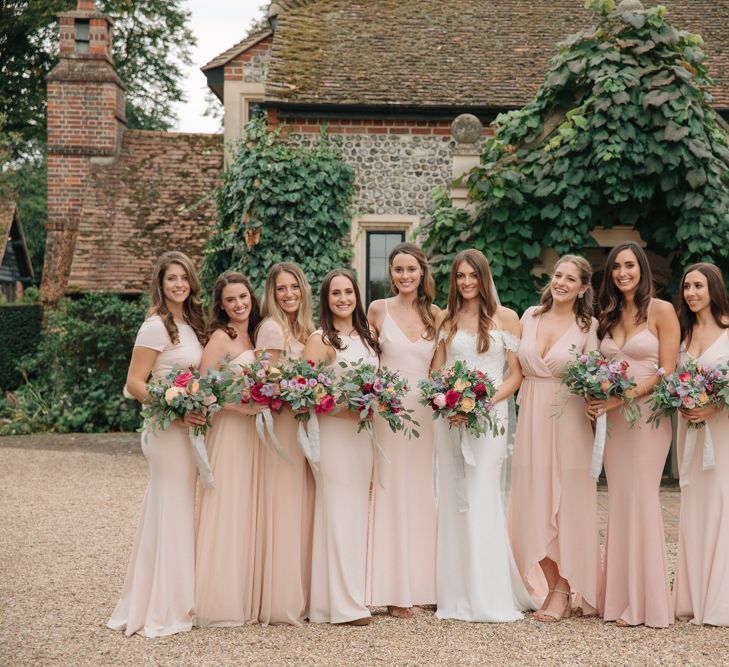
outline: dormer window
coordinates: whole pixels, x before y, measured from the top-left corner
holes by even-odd
[[[76,20],[75,25],[75,52],[78,54],[89,54],[90,29],[90,20]]]

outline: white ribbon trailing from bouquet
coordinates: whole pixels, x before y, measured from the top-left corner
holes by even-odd
[[[305,457],[312,465],[316,466],[320,459],[320,432],[318,418],[315,412],[311,411],[308,421],[299,420],[297,432],[297,439],[301,450]]]
[[[390,462],[387,456],[381,446],[376,435],[376,430],[373,423],[371,422],[365,427],[369,430],[373,444],[374,452],[374,461],[375,475],[379,485],[381,488],[385,488],[382,482],[381,470],[383,462],[389,464]]]
[[[465,466],[476,466],[475,458],[471,444],[471,436],[467,428],[459,424],[456,438],[454,429],[450,428],[450,439],[453,447],[455,478],[454,483],[459,512],[467,512],[470,508],[467,486],[466,485],[466,470]]]
[[[596,419],[592,458],[590,472],[591,477],[596,480],[599,478],[603,465],[604,452],[607,432],[607,414],[603,413]]]
[[[290,463],[291,462],[279,440],[275,434],[272,414],[269,408],[266,408],[261,412],[255,415],[255,427],[260,440],[266,447],[271,448],[282,458]]]
[[[214,488],[214,479],[210,464],[208,460],[204,434],[195,434],[195,427],[188,427],[188,435],[192,446],[193,452],[197,465],[201,482],[206,489],[210,489]]]
[[[684,487],[690,483],[690,473],[696,445],[699,433],[702,429],[705,433],[702,455],[702,470],[714,469],[715,465],[715,458],[712,434],[708,423],[701,428],[687,428],[686,431],[684,451],[679,470],[679,481],[680,487]]]

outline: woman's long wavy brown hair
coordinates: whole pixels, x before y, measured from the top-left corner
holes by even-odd
[[[493,282],[491,271],[487,258],[477,249],[467,249],[457,254],[453,261],[451,268],[448,298],[446,313],[442,326],[447,328],[446,346],[448,345],[458,329],[458,315],[463,305],[464,301],[458,289],[457,279],[458,268],[463,261],[473,268],[477,276],[479,292],[479,321],[477,339],[477,349],[480,354],[489,350],[490,338],[489,331],[495,327],[493,316],[499,306],[492,288]]]
[[[248,290],[251,300],[251,307],[247,330],[252,342],[254,338],[254,333],[261,320],[259,304],[256,295],[248,278],[238,271],[224,271],[216,280],[213,289],[213,302],[211,308],[210,332],[220,329],[224,330],[232,340],[238,336],[236,331],[230,324],[230,320],[222,305],[222,292],[225,287],[231,284],[241,284]]]
[[[334,269],[327,274],[322,281],[320,288],[320,324],[323,334],[323,341],[331,345],[338,350],[346,349],[340,338],[340,333],[333,325],[333,315],[329,307],[328,300],[331,283],[335,277],[345,277],[351,282],[355,295],[356,303],[352,318],[353,328],[367,347],[379,356],[380,352],[380,347],[372,332],[364,310],[358,286],[350,271],[343,269]]]
[[[280,326],[284,333],[285,347],[292,338],[304,343],[313,330],[312,311],[312,298],[310,285],[303,271],[295,264],[287,262],[282,262],[273,265],[269,271],[266,279],[261,311],[262,319],[271,318]],[[298,310],[292,328],[287,314],[283,310],[276,297],[276,279],[282,273],[287,273],[294,277],[299,285],[301,298]]]
[[[198,275],[192,260],[186,255],[177,251],[168,251],[159,256],[154,267],[150,285],[148,317],[157,314],[161,319],[173,344],[177,345],[180,341],[178,328],[173,316],[168,307],[164,296],[163,283],[166,272],[171,264],[178,264],[186,273],[190,292],[183,305],[183,315],[187,323],[192,327],[199,342],[203,345],[207,342],[207,336],[203,308],[200,296],[201,287]]]
[[[568,254],[559,258],[553,268],[553,275],[562,263],[569,262],[577,267],[581,283],[585,290],[581,297],[577,298],[573,306],[576,321],[583,332],[588,333],[592,322],[594,303],[594,294],[591,283],[592,271],[590,263],[582,256]],[[532,314],[535,317],[549,311],[553,305],[553,299],[551,291],[552,277],[542,291],[539,304]]]
[[[418,263],[422,272],[421,280],[417,290],[416,307],[421,320],[425,328],[424,339],[433,340],[436,334],[435,319],[432,311],[435,295],[435,284],[427,258],[421,248],[409,241],[396,245],[389,254],[388,265],[390,276],[390,285],[392,293],[397,295],[399,292],[392,278],[392,267],[395,257],[399,254],[406,254],[412,256]]]
[[[624,297],[616,285],[612,277],[612,268],[619,253],[625,250],[631,250],[636,257],[640,270],[640,279],[635,293],[634,300],[637,310],[635,324],[639,325],[647,320],[648,309],[654,294],[652,274],[647,256],[641,247],[633,241],[627,241],[612,248],[605,263],[604,272],[598,299],[600,310],[599,316],[598,335],[600,339],[609,334],[619,321],[624,304]]]
[[[710,301],[711,313],[717,325],[724,329],[729,328],[729,302],[722,273],[714,264],[703,262],[693,264],[686,269],[681,280],[679,292],[678,315],[681,331],[681,340],[685,342],[687,348],[690,345],[694,326],[697,320],[696,315],[688,306],[684,297],[684,287],[688,274],[695,271],[699,272],[706,278]]]

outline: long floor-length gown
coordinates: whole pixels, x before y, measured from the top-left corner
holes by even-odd
[[[632,429],[617,409],[608,413],[608,427],[604,461],[608,487],[608,521],[600,596],[602,612],[606,621],[622,620],[631,625],[643,624],[653,627],[667,627],[674,622],[669,584],[665,540],[659,493],[661,477],[671,441],[671,426],[669,420],[663,420],[658,427],[646,422],[650,414],[649,396],[639,401],[642,412],[638,422]],[[602,340],[600,349],[605,356],[628,361],[628,372],[638,384],[654,376],[659,362],[659,341],[647,327],[632,335],[620,349],[609,335]]]
[[[376,420],[375,425],[378,441],[388,461],[381,469],[380,480],[373,485],[373,502],[370,532],[370,553],[368,603],[376,606],[391,605],[402,607],[435,603],[435,559],[437,514],[433,488],[433,424],[431,408],[419,404],[418,382],[428,377],[430,365],[435,349],[435,342],[422,339],[410,341],[390,315],[385,301],[386,312],[380,329],[381,364],[398,372],[409,381],[411,391],[404,401],[405,407],[413,410],[413,418],[419,423],[418,438],[410,438],[401,433],[393,433],[384,420]]]
[[[297,422],[290,409],[286,408],[273,416],[274,431],[287,458],[282,458],[272,447],[264,447],[261,457],[262,468],[259,489],[255,585],[261,601],[259,619],[262,624],[285,624],[300,625],[307,618],[311,570],[311,548],[314,500],[314,482],[310,467],[297,442]],[[281,350],[287,358],[300,358],[304,348],[302,343],[292,338],[286,343],[282,328],[273,319],[266,319],[260,326],[256,335],[257,349]]]
[[[210,489],[200,488],[196,527],[195,599],[195,624],[201,627],[229,627],[257,622],[260,602],[254,596],[254,565],[260,446],[255,430],[254,417],[223,409],[213,417],[213,422],[206,439],[208,454],[216,485]],[[230,361],[230,367],[235,371],[255,360],[255,353],[248,349]]]
[[[373,468],[373,446],[370,434],[366,429],[358,433],[355,421],[327,415],[320,415],[320,460],[314,471],[316,488],[314,518],[310,606],[309,621],[316,623],[343,623],[370,616],[366,605],[366,575],[369,499]],[[337,350],[333,368],[339,376],[342,371],[339,361],[355,362],[359,360],[378,366],[377,356],[366,347],[359,337],[339,335],[346,349]],[[311,335],[321,335],[320,331]]]
[[[720,413],[707,421],[711,432],[715,460],[714,467],[704,470],[702,460],[706,428],[699,430],[688,479],[682,481],[677,563],[673,594],[675,614],[678,619],[719,626],[729,626],[729,420],[726,413]],[[724,332],[697,360],[703,367],[729,363],[729,336]],[[683,460],[687,427],[685,420],[679,419],[678,460]],[[688,355],[684,351],[680,358],[683,362]]]
[[[507,622],[521,619],[524,611],[535,607],[525,587],[515,563],[509,541],[501,487],[501,472],[507,453],[507,435],[486,434],[476,438],[468,437],[476,465],[466,465],[459,440],[459,429],[449,429],[447,422],[438,421],[435,438],[438,461],[439,488],[436,581],[438,618],[488,622]],[[518,341],[506,331],[491,330],[489,349],[483,353],[476,352],[477,337],[466,332],[457,330],[447,348],[447,366],[461,359],[471,368],[481,370],[488,374],[497,386],[502,382],[507,350],[517,351]],[[504,425],[508,418],[506,400],[496,405],[497,416]]]
[[[598,349],[595,319],[587,333],[575,321],[542,357],[538,352],[537,333],[540,317],[532,306],[522,317],[522,336],[518,354],[524,377],[519,393],[518,402],[520,407],[513,453],[509,519],[512,548],[517,566],[529,590],[538,597],[546,596],[548,586],[539,562],[547,556],[558,565],[561,576],[566,578],[583,607],[587,604],[588,614],[597,611],[601,562],[598,531],[596,482],[590,475],[593,435],[582,398],[571,395],[561,387],[561,377],[568,363],[574,360],[575,353]]]
[[[127,636],[137,633],[149,637],[160,637],[191,629],[193,621],[194,593],[194,521],[197,469],[186,425],[175,423],[165,430],[145,431],[142,435],[142,449],[149,466],[149,480],[120,599],[106,626],[116,630],[124,630]],[[159,351],[152,373],[153,379],[162,379],[175,367],[198,366],[202,355],[202,348],[192,328],[186,324],[178,324],[179,344],[173,344],[160,317],[152,316],[142,324],[134,345]]]

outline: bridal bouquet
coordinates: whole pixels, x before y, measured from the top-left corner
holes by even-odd
[[[290,360],[282,369],[282,376],[279,384],[280,390],[280,399],[291,407],[298,422],[297,439],[306,458],[312,463],[318,463],[320,450],[319,427],[317,415],[330,413],[336,405],[334,394],[335,375],[332,367],[310,360]]]
[[[143,430],[153,432],[158,428],[166,430],[175,419],[184,419],[188,413],[199,413],[205,416],[206,424],[189,427],[188,431],[202,482],[208,488],[213,487],[213,479],[204,442],[204,435],[211,423],[211,416],[222,409],[223,404],[231,396],[232,378],[230,374],[219,371],[209,371],[203,378],[196,369],[183,370],[175,368],[162,380],[155,380],[146,385],[150,400],[143,405],[142,414],[144,421]]]
[[[263,410],[255,415],[255,427],[261,441],[264,445],[273,447],[277,454],[287,460],[285,452],[275,433],[274,428],[272,413],[280,411],[284,403],[281,397],[281,388],[282,370],[271,363],[272,354],[265,350],[256,352],[256,357],[254,362],[242,366],[235,384],[235,389],[240,403],[247,404],[254,403],[263,406]]]
[[[651,414],[648,421],[658,425],[663,418],[669,417],[680,408],[691,409],[715,405],[723,409],[727,407],[729,395],[729,370],[726,366],[702,367],[694,358],[689,358],[674,372],[666,375],[661,368],[657,373],[662,376],[661,381],[655,388],[651,397]],[[679,467],[680,486],[688,484],[699,429],[705,429],[704,445],[702,456],[702,466],[704,470],[714,468],[715,461],[712,434],[706,421],[694,422],[688,421],[684,448],[684,455]]]
[[[567,365],[562,377],[562,382],[572,394],[586,398],[595,398],[605,400],[612,396],[617,396],[623,400],[620,410],[629,423],[631,428],[636,424],[640,414],[639,406],[632,400],[626,399],[626,392],[636,386],[635,381],[628,375],[629,365],[626,361],[608,360],[597,350],[586,353],[575,353],[575,360]],[[591,468],[591,474],[594,479],[598,479],[602,468],[605,443],[607,431],[607,416],[603,413],[596,421],[596,425]]]
[[[422,396],[420,403],[432,408],[434,420],[439,417],[446,419],[451,416],[464,415],[467,419],[466,427],[475,438],[491,430],[494,436],[505,432],[504,427],[499,425],[494,414],[491,400],[496,390],[494,383],[488,375],[479,370],[472,370],[462,361],[457,361],[450,367],[445,367],[431,373],[431,378],[419,381],[419,386]]]
[[[376,413],[383,418],[393,432],[404,431],[407,435],[419,437],[419,433],[412,428],[419,425],[412,417],[412,410],[403,407],[403,400],[409,390],[408,383],[396,372],[383,367],[377,369],[374,365],[358,362],[351,364],[340,362],[340,366],[345,369],[336,388],[336,401],[359,416],[358,432],[365,428],[372,430],[372,418]]]

